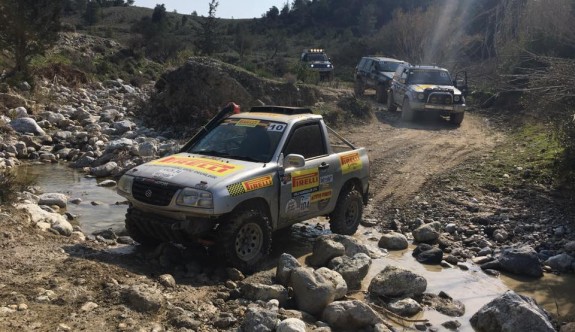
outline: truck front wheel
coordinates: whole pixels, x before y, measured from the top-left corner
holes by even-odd
[[[385,85],[378,85],[376,88],[376,101],[379,103],[385,103],[387,100],[387,89]]]
[[[414,112],[410,104],[409,99],[405,98],[403,102],[402,109],[402,120],[406,122],[408,122],[413,121],[414,117]]]
[[[333,233],[345,235],[351,235],[355,233],[358,227],[362,217],[363,207],[363,202],[361,193],[357,189],[353,188],[351,190],[341,193],[338,199],[335,210],[329,215],[330,219],[330,227]]]
[[[363,81],[360,79],[356,79],[354,86],[354,92],[356,97],[358,97],[363,96],[365,89],[365,87]]]
[[[147,235],[141,230],[136,220],[132,216],[133,211],[133,207],[129,207],[126,214],[125,223],[125,227],[130,237],[141,245],[145,247],[154,247],[160,244],[162,241]]]
[[[393,96],[391,89],[388,90],[387,103],[387,110],[391,112],[395,112],[397,110],[397,106],[394,101]]]
[[[450,114],[449,120],[451,124],[459,125],[461,124],[464,118],[464,112],[460,112],[462,113],[456,113]]]
[[[261,210],[254,208],[247,208],[235,212],[230,216],[229,220],[219,226],[218,240],[221,253],[229,264],[245,272],[251,272],[263,258],[269,254],[271,247],[272,230],[267,217]]]

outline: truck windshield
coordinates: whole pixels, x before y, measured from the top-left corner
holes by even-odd
[[[305,57],[304,61],[328,61],[328,58],[326,54],[316,53],[310,53]]]
[[[443,70],[412,70],[410,73],[407,84],[423,84],[446,85],[451,85],[453,84],[450,77],[448,72]]]
[[[285,123],[266,121],[262,120],[250,119],[233,118],[231,119],[226,119],[186,151],[186,152],[204,155],[258,162],[269,162],[271,159],[287,126]]]
[[[399,62],[379,61],[378,64],[379,71],[386,72],[395,72],[400,63],[401,62]]]

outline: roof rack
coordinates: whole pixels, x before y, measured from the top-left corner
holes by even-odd
[[[261,112],[281,114],[287,115],[306,114],[314,114],[309,108],[299,107],[277,106],[267,105],[265,106],[253,106],[249,112]]]

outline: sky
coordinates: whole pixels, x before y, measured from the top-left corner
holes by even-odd
[[[288,0],[252,0],[248,1],[244,0],[218,0],[219,5],[216,10],[216,17],[221,18],[259,18],[268,11],[271,7],[276,6],[280,11]],[[208,16],[208,13],[210,0],[135,0],[134,6],[153,8],[158,4],[164,4],[168,12],[176,11],[181,14],[190,14],[195,10],[199,16]]]

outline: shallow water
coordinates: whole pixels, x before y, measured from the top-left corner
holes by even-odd
[[[428,283],[426,292],[436,294],[443,291],[456,300],[463,302],[466,309],[463,317],[449,317],[432,310],[427,310],[412,319],[427,319],[440,331],[448,331],[439,324],[449,320],[458,320],[462,325],[459,331],[472,331],[469,318],[485,304],[506,291],[511,289],[519,293],[533,298],[555,317],[559,317],[561,321],[575,321],[575,275],[561,276],[546,273],[542,279],[524,279],[503,275],[496,277],[487,276],[480,268],[468,262],[469,271],[465,271],[458,268],[443,268],[439,266],[420,264],[411,256],[411,248],[407,250],[390,252],[385,257],[374,259],[368,275],[364,280],[362,290],[367,290],[370,280],[388,265],[396,265],[410,270],[425,277]],[[107,188],[97,186],[98,180],[86,177],[83,173],[61,164],[33,165],[21,167],[18,171],[19,176],[36,179],[36,183],[45,192],[57,192],[66,194],[71,198],[81,198],[82,202],[78,205],[69,203],[67,210],[75,216],[79,225],[85,233],[90,234],[98,230],[123,227],[127,205],[117,203],[125,200],[115,192],[115,187]],[[318,218],[303,224],[292,227],[291,236],[275,238],[272,255],[279,256],[280,252],[288,252],[303,262],[312,249],[313,238],[330,231],[324,219]],[[377,241],[381,235],[372,228],[360,227],[355,237],[377,251]],[[360,299],[364,293],[357,293],[353,296]],[[100,202],[102,205],[92,205],[91,202]]]
[[[35,184],[45,193],[61,193],[65,194],[69,197],[69,201],[78,197],[82,200],[78,205],[68,202],[67,211],[76,217],[74,222],[77,222],[82,230],[87,234],[91,234],[95,231],[111,228],[115,228],[123,227],[125,214],[127,209],[127,204],[117,204],[126,200],[117,194],[115,187],[102,187],[96,186],[100,180],[84,176],[85,174],[75,169],[70,168],[63,164],[53,163],[55,164],[37,165],[29,165],[18,167],[18,176],[33,180]],[[91,204],[96,202],[98,205]]]

